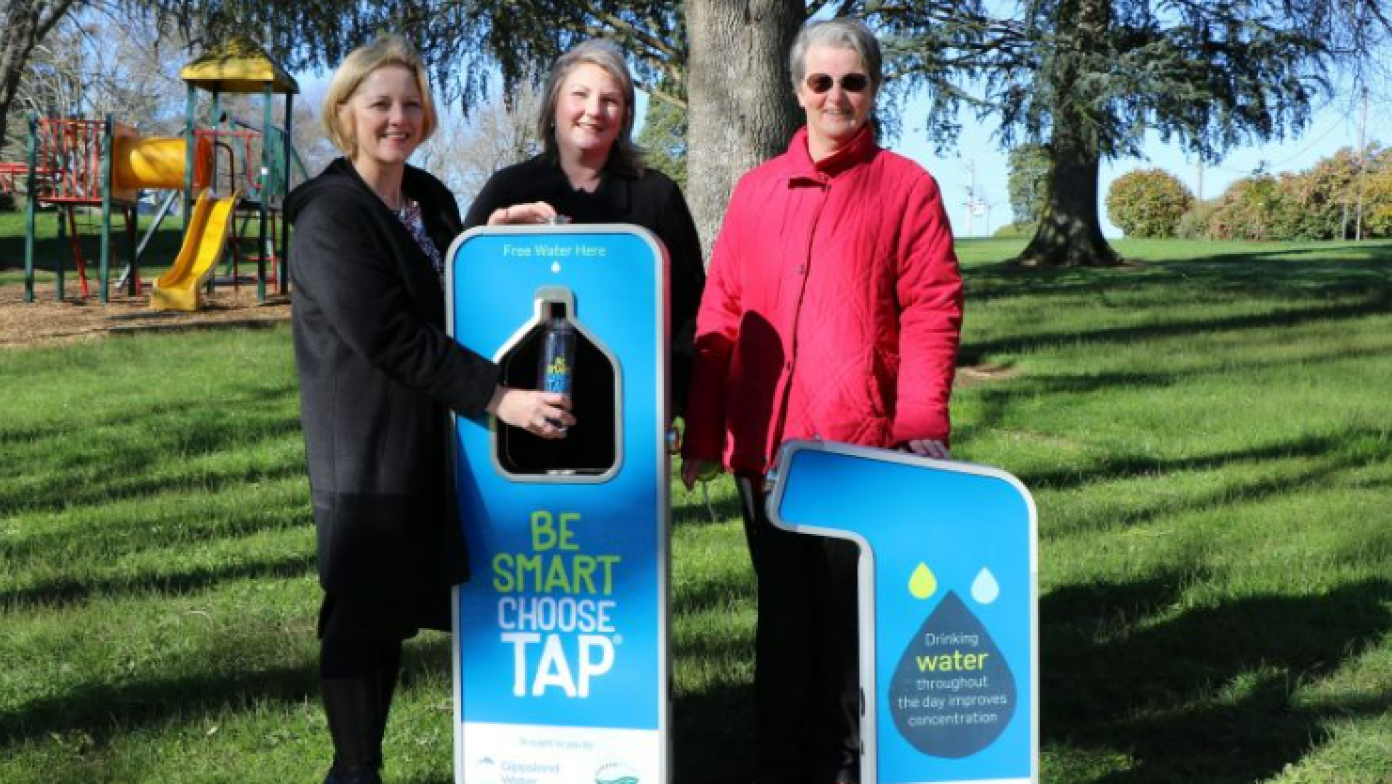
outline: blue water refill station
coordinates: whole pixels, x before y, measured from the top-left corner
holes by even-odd
[[[791,441],[782,446],[767,511],[773,524],[792,532],[853,540],[860,546],[859,577],[860,672],[863,696],[861,781],[865,784],[1037,783],[1039,779],[1039,702],[1037,583],[1037,518],[1033,500],[1019,480],[996,469],[959,462],[931,460],[895,451],[813,441]]]
[[[667,368],[666,255],[658,240],[641,228],[624,225],[474,228],[454,242],[446,265],[449,331],[460,343],[500,364],[505,386],[537,389],[545,328],[559,318],[569,322],[575,333],[573,412],[577,420],[564,440],[546,441],[493,420],[456,419],[454,432],[459,513],[469,551],[473,579],[455,591],[454,658],[456,781],[472,784],[520,780],[540,784],[626,784],[669,781],[668,661],[669,461],[666,439]]]

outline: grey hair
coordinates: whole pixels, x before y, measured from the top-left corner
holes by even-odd
[[[635,85],[622,53],[616,44],[606,39],[591,39],[580,44],[558,58],[552,66],[545,87],[537,121],[537,132],[544,145],[544,156],[551,160],[559,162],[559,148],[556,138],[555,113],[564,81],[575,68],[585,64],[594,65],[604,70],[620,84],[625,103],[623,124],[606,161],[606,169],[630,176],[641,176],[644,170],[643,154],[631,138],[635,121]]]
[[[818,46],[851,49],[857,53],[870,78],[872,90],[877,93],[883,79],[882,53],[875,35],[864,23],[856,19],[843,17],[809,23],[800,30],[791,47],[789,58],[790,73],[794,90],[798,90],[806,76],[806,56],[811,47]]]

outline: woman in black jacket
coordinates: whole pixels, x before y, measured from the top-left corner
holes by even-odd
[[[468,212],[464,226],[542,223],[561,215],[577,224],[632,223],[652,231],[664,243],[670,258],[669,276],[671,341],[671,388],[675,415],[682,413],[690,371],[696,312],[704,288],[705,276],[698,234],[680,188],[667,176],[645,167],[633,140],[635,86],[621,52],[610,42],[598,39],[584,42],[561,57],[552,65],[538,116],[537,132],[544,145],[543,154],[497,172],[488,180]]]
[[[559,438],[573,421],[564,395],[500,388],[496,365],[455,343],[444,331],[443,256],[461,224],[454,197],[438,180],[405,162],[438,124],[425,73],[417,54],[400,38],[387,35],[350,54],[334,74],[321,112],[330,140],[346,154],[287,197],[286,215],[293,224],[293,326],[323,599],[318,620],[322,696],[336,754],[325,784],[379,784],[383,732],[399,670],[402,642],[422,628],[450,629],[449,588],[468,578],[466,554],[454,507],[448,448],[450,410],[469,417],[491,415],[543,438]]]

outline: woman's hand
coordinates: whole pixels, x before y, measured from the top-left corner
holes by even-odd
[[[538,201],[500,208],[495,210],[490,214],[487,222],[488,226],[528,224],[542,224],[551,222],[557,217],[557,212],[548,202]]]
[[[693,489],[697,481],[708,481],[721,472],[722,468],[720,464],[714,461],[697,458],[683,459],[681,474],[681,480],[688,491]]]
[[[568,429],[577,422],[569,411],[571,404],[570,396],[559,393],[512,389],[498,386],[486,410],[505,423],[546,439],[564,438]]]
[[[942,460],[951,459],[950,449],[941,441],[932,439],[916,439],[905,442],[900,449],[920,456]]]

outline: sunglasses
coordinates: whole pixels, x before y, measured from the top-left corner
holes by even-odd
[[[870,78],[864,73],[849,73],[841,76],[839,80],[827,74],[817,73],[808,75],[805,80],[805,84],[810,91],[816,94],[822,94],[828,92],[838,81],[843,91],[850,93],[861,93],[870,85]]]

